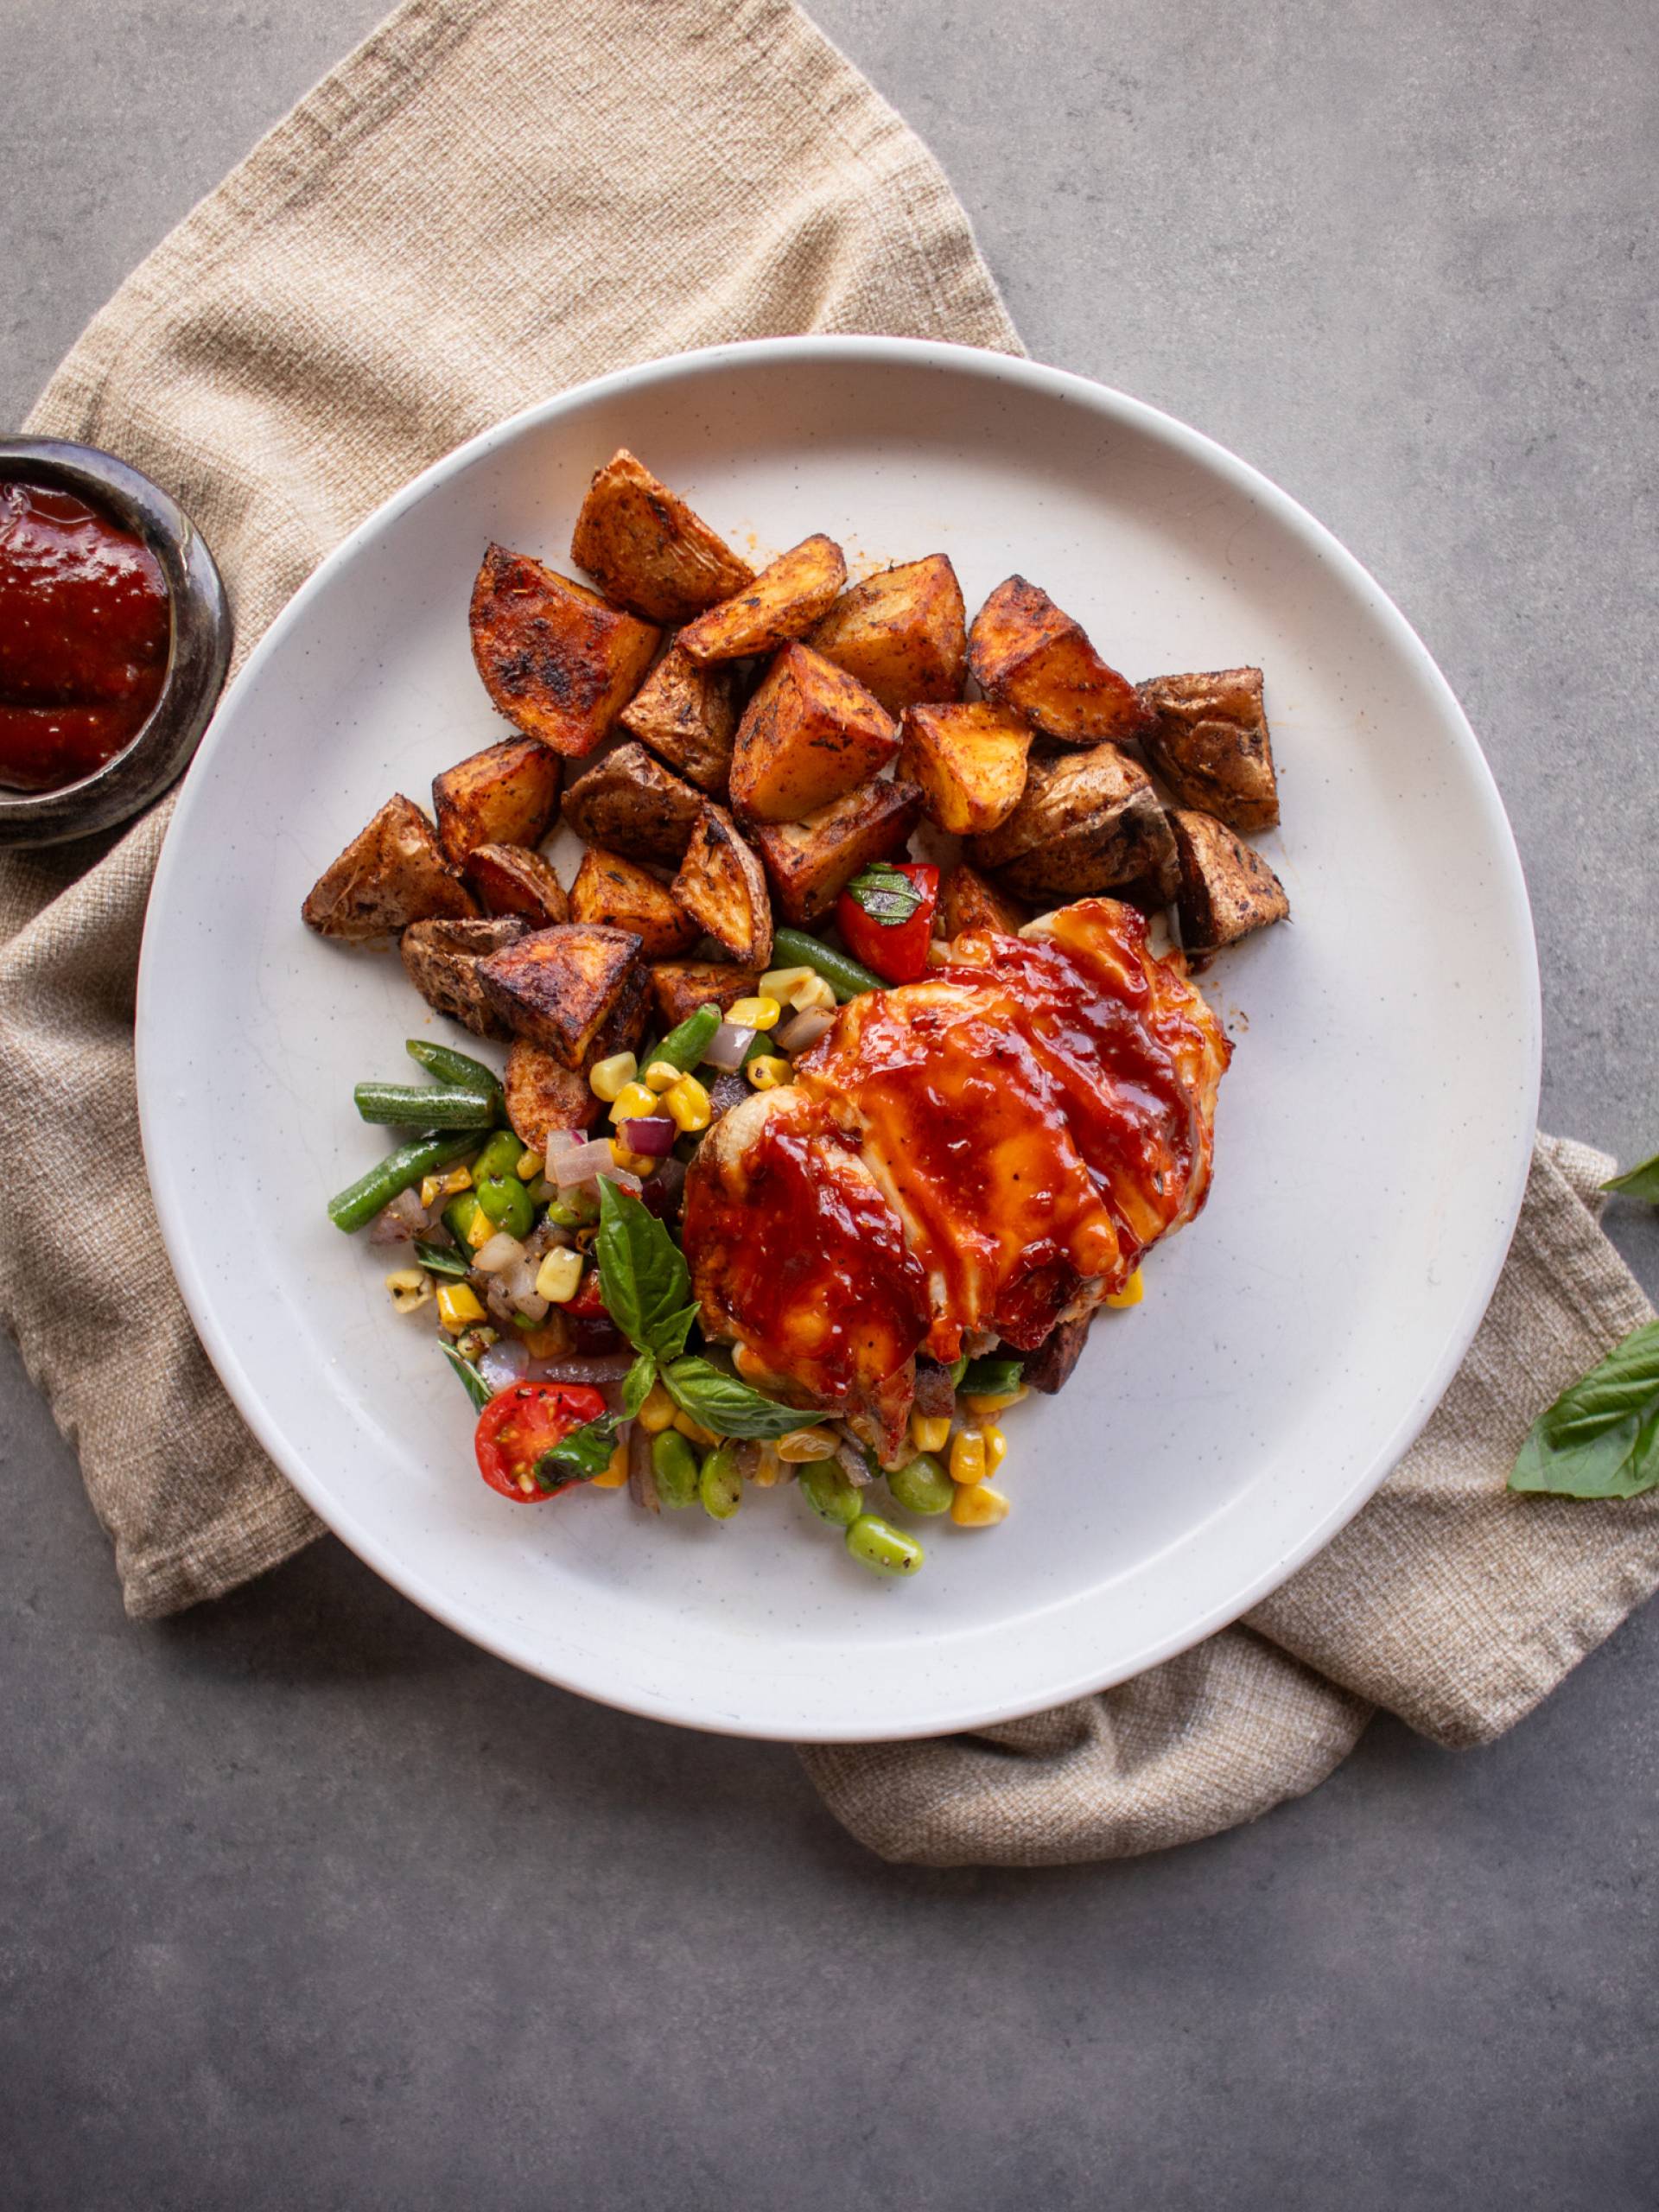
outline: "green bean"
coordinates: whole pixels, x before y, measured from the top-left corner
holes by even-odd
[[[671,1427],[658,1433],[652,1439],[651,1457],[658,1494],[663,1506],[674,1510],[687,1508],[698,1502],[700,1489],[700,1471],[696,1457],[685,1436]]]
[[[415,1239],[413,1248],[416,1259],[429,1274],[449,1280],[464,1279],[470,1271],[470,1255],[453,1246],[442,1247]]]
[[[774,932],[773,959],[778,965],[808,965],[830,983],[838,1001],[844,1002],[864,993],[887,988],[881,978],[846,954],[835,951],[809,934],[784,926]]]
[[[489,1129],[496,1120],[493,1103],[475,1090],[454,1087],[395,1084],[374,1080],[357,1084],[353,1096],[360,1117],[367,1122],[422,1128]]]
[[[517,1165],[526,1147],[511,1129],[498,1129],[489,1139],[480,1151],[473,1169],[475,1183],[481,1183],[487,1178],[516,1176]]]
[[[887,1474],[887,1487],[896,1503],[909,1511],[931,1516],[949,1511],[956,1486],[938,1458],[931,1453],[921,1453],[904,1466]]]
[[[721,1026],[722,1015],[717,1004],[702,1006],[670,1032],[665,1039],[638,1063],[642,1071],[654,1061],[665,1061],[687,1073],[701,1064],[707,1047]]]
[[[920,1543],[880,1516],[866,1512],[847,1529],[845,1539],[848,1553],[872,1572],[899,1578],[917,1573],[924,1563],[925,1553]]]
[[[500,1078],[486,1065],[445,1045],[423,1039],[406,1039],[406,1051],[441,1084],[467,1089],[499,1100],[502,1095]]]
[[[527,1187],[515,1176],[497,1174],[474,1179],[478,1203],[486,1217],[499,1230],[521,1241],[530,1235],[534,1221],[534,1208]]]
[[[742,1501],[743,1480],[734,1445],[727,1440],[710,1451],[702,1464],[697,1492],[706,1513],[719,1522],[732,1517],[738,1510]]]
[[[797,1481],[810,1506],[819,1516],[834,1526],[847,1527],[859,1517],[861,1508],[860,1489],[851,1482],[836,1459],[825,1459],[803,1464],[797,1469]]]
[[[442,1133],[404,1144],[327,1203],[327,1213],[337,1227],[348,1234],[364,1226],[403,1192],[417,1185],[425,1175],[468,1156],[478,1147],[478,1134],[474,1132]]]

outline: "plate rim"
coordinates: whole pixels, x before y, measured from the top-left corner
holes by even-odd
[[[1433,1370],[1365,1468],[1298,1542],[1185,1628],[1147,1637],[1132,1656],[1106,1669],[1077,1669],[1041,1693],[990,1701],[973,1698],[917,1726],[859,1724],[855,1737],[829,1725],[721,1717],[683,1707],[673,1694],[605,1686],[526,1657],[387,1549],[379,1536],[329,1495],[286,1441],[219,1319],[194,1257],[186,1216],[156,1135],[165,1119],[160,1074],[148,1045],[159,985],[151,949],[186,858],[190,826],[206,786],[199,773],[186,775],[163,839],[146,908],[135,1001],[136,1089],[146,1172],[166,1253],[194,1328],[219,1379],[261,1448],[327,1528],[385,1581],[457,1634],[529,1675],[618,1710],[704,1732],[764,1740],[829,1743],[921,1739],[1015,1720],[1135,1678],[1230,1626],[1325,1547],[1368,1502],[1421,1432],[1467,1353],[1506,1260],[1529,1176],[1541,1070],[1541,997],[1535,935],[1521,856],[1490,765],[1457,696],[1414,626],[1359,559],[1290,493],[1209,435],[1117,387],[1027,358],[939,340],[810,333],[744,340],[666,355],[607,372],[515,411],[442,454],[372,510],[329,551],[274,618],[223,695],[192,766],[213,760],[234,717],[227,711],[365,542],[441,484],[499,447],[600,398],[709,374],[738,362],[890,365],[938,369],[1071,399],[1197,459],[1267,507],[1359,592],[1448,715],[1491,836],[1493,902],[1522,955],[1527,1113],[1518,1122],[1487,1259],[1453,1320]]]

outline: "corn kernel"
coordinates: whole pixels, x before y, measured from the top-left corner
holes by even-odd
[[[536,1279],[536,1294],[555,1306],[565,1304],[575,1295],[583,1274],[583,1261],[579,1252],[568,1248],[555,1248],[548,1252],[542,1261]]]
[[[628,1478],[628,1447],[626,1441],[618,1445],[613,1452],[603,1471],[591,1478],[592,1488],[606,1490],[619,1489],[626,1485]]]
[[[683,1133],[694,1133],[709,1128],[712,1117],[712,1107],[707,1089],[694,1077],[686,1075],[662,1096],[661,1104]]]
[[[725,1019],[729,1025],[760,1031],[770,1030],[779,1022],[782,1009],[778,998],[758,995],[736,1000],[726,1011]]]
[[[522,1332],[522,1339],[532,1358],[551,1359],[565,1357],[570,1350],[571,1341],[569,1325],[563,1316],[554,1315],[542,1325]]]
[[[433,1298],[432,1283],[423,1269],[416,1267],[391,1271],[385,1279],[385,1287],[391,1295],[395,1310],[400,1314],[410,1313],[424,1306]]]
[[[1137,1268],[1120,1291],[1107,1294],[1103,1301],[1108,1306],[1119,1309],[1132,1307],[1141,1302],[1145,1292],[1141,1270]]]
[[[676,1411],[671,1427],[691,1441],[706,1449],[712,1448],[720,1442],[719,1437],[683,1410]]]
[[[390,1293],[418,1291],[427,1281],[423,1271],[417,1267],[410,1267],[389,1272],[384,1278],[385,1287]]]
[[[987,1423],[982,1430],[985,1440],[988,1473],[995,1473],[1006,1458],[1007,1450],[1007,1438],[1000,1427],[993,1423]]]
[[[752,1086],[758,1090],[766,1090],[787,1083],[792,1076],[792,1068],[788,1059],[777,1056],[760,1056],[747,1064],[746,1072]]]
[[[834,991],[826,979],[814,972],[809,972],[808,977],[791,992],[788,1001],[794,1012],[831,1010],[837,1005]]]
[[[994,1527],[1005,1519],[1010,1509],[1008,1498],[983,1482],[958,1488],[951,1502],[950,1516],[957,1525],[966,1528]]]
[[[774,1446],[769,1442],[761,1446],[748,1479],[756,1488],[768,1488],[777,1486],[787,1478],[791,1471],[781,1459]]]
[[[776,1448],[779,1458],[787,1463],[798,1464],[835,1456],[840,1440],[835,1433],[822,1426],[809,1426],[786,1434],[777,1440]]]
[[[964,1394],[963,1402],[968,1410],[979,1417],[993,1417],[1021,1402],[1029,1393],[1022,1383],[1011,1391],[997,1394]]]
[[[630,1080],[613,1094],[609,1118],[613,1126],[626,1119],[652,1117],[658,1111],[657,1096],[642,1083]]]
[[[422,1206],[429,1210],[437,1200],[442,1187],[443,1178],[438,1173],[429,1173],[422,1179],[419,1191],[419,1199]]]
[[[519,1179],[527,1185],[532,1185],[544,1175],[544,1160],[542,1154],[527,1147],[518,1159],[515,1171]]]
[[[595,1096],[606,1102],[614,1101],[625,1085],[632,1082],[637,1072],[637,1058],[631,1051],[611,1056],[597,1063],[589,1072],[589,1085]]]
[[[758,995],[795,1005],[793,993],[809,981],[817,980],[815,970],[809,966],[799,965],[768,971],[760,976],[757,987]]]
[[[486,1311],[468,1284],[462,1282],[447,1282],[439,1287],[436,1294],[441,1322],[445,1330],[458,1334],[470,1324],[484,1322]]]
[[[469,1249],[474,1251],[480,1250],[498,1231],[497,1224],[491,1220],[480,1205],[465,1233],[465,1240]]]
[[[951,1443],[948,1467],[950,1477],[958,1485],[971,1486],[982,1483],[988,1471],[986,1436],[976,1428],[959,1430]]]
[[[429,1208],[440,1200],[473,1188],[473,1178],[470,1168],[461,1165],[443,1173],[435,1173],[424,1177],[420,1188],[421,1205]]]
[[[618,1141],[611,1140],[610,1144],[613,1165],[619,1169],[634,1175],[642,1180],[648,1179],[661,1164],[657,1155],[636,1154]]]
[[[649,1089],[655,1094],[660,1094],[672,1089],[682,1078],[686,1071],[665,1060],[654,1060],[645,1068],[643,1079]]]
[[[910,1440],[918,1452],[938,1452],[944,1449],[950,1439],[951,1422],[950,1415],[927,1416],[914,1409],[910,1415],[909,1428]]]
[[[659,1381],[654,1381],[647,1395],[642,1402],[635,1417],[641,1427],[649,1434],[656,1434],[673,1427],[677,1409]]]

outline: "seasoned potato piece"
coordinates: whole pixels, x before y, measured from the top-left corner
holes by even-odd
[[[504,843],[480,845],[468,855],[462,868],[467,880],[489,914],[519,914],[537,928],[562,923],[568,918],[568,898],[550,865],[542,855],[525,847]]]
[[[601,1106],[583,1074],[566,1067],[560,1059],[540,1046],[521,1039],[514,1040],[508,1053],[504,1084],[507,1116],[513,1131],[528,1147],[544,1154],[550,1135],[556,1130],[584,1130],[590,1127]]]
[[[645,958],[666,957],[690,949],[702,934],[699,924],[679,906],[669,890],[641,866],[619,855],[590,847],[585,853],[569,896],[570,918],[576,922],[597,922],[631,931],[640,938],[642,953]]]
[[[988,928],[1003,934],[1014,935],[1032,916],[1027,907],[992,884],[967,861],[958,861],[943,879],[936,916],[935,934],[948,940],[971,928]]]
[[[637,1048],[643,1038],[651,1008],[649,972],[641,961],[630,969],[620,993],[588,1045],[581,1065],[584,1074],[602,1059]]]
[[[705,793],[718,798],[726,795],[738,715],[731,671],[723,667],[701,667],[674,641],[620,718],[621,727],[642,741]]]
[[[480,963],[477,972],[487,1002],[512,1033],[543,1046],[571,1067],[579,1067],[589,1045],[617,1004],[638,957],[639,940],[632,933],[594,925],[567,924],[534,931]]]
[[[771,563],[744,589],[696,618],[680,632],[679,643],[696,663],[707,664],[773,652],[785,644],[804,636],[826,613],[844,583],[846,570],[841,549],[830,538],[821,534],[810,537]]]
[[[683,856],[704,802],[702,794],[664,769],[639,743],[631,741],[620,746],[582,775],[566,791],[563,815],[566,824],[587,842],[638,859],[675,864]]]
[[[958,580],[948,556],[939,554],[887,569],[846,589],[806,640],[813,648],[857,679],[895,716],[914,703],[959,699],[965,673],[966,639],[964,606]]]
[[[474,657],[495,708],[522,731],[569,758],[586,755],[603,742],[651,664],[661,633],[657,627],[611,607],[600,594],[530,558],[492,543],[487,550],[473,590],[470,614]]]
[[[998,830],[970,841],[967,854],[974,866],[990,870],[1020,896],[1048,901],[1086,896],[1147,876],[1173,876],[1173,854],[1170,830],[1148,777],[1139,766],[1109,743],[1081,753],[1030,763],[1025,793],[1014,811]]]
[[[1275,774],[1263,700],[1263,678],[1260,668],[1242,667],[1221,671],[1161,677],[1140,686],[1141,696],[1156,720],[1142,740],[1148,761],[1183,809],[1209,813],[1238,832],[1258,831],[1273,827],[1280,819]]]
[[[479,845],[537,845],[556,813],[562,772],[560,757],[535,738],[518,736],[504,741],[461,761],[433,779],[432,792],[439,836],[448,859],[459,867]]]
[[[1131,683],[1101,659],[1078,624],[1039,589],[1016,574],[995,588],[975,619],[969,640],[969,667],[988,697],[1020,713],[1052,738],[1082,744],[1137,739],[1150,726],[1153,717]]]
[[[772,943],[772,921],[765,873],[754,852],[738,833],[730,813],[712,802],[706,802],[673,886],[673,897],[738,963],[764,971],[770,959]]]
[[[729,777],[734,807],[751,821],[796,821],[846,793],[889,763],[898,750],[899,731],[888,714],[861,683],[805,645],[785,646],[753,696],[740,723]]]
[[[707,1003],[719,1004],[722,1012],[739,999],[753,995],[762,970],[711,962],[656,963],[647,970],[657,1020],[664,1032],[673,1029]]]
[[[733,595],[753,581],[753,571],[674,493],[663,484],[626,448],[620,448],[593,478],[572,536],[571,557],[594,577],[609,598],[655,623],[676,624]]]
[[[997,828],[1013,812],[1024,790],[1033,728],[1018,715],[988,702],[918,705],[906,710],[897,772],[920,787],[925,813],[938,826],[954,835],[983,834]]]
[[[827,912],[845,884],[870,861],[902,855],[921,812],[921,794],[912,784],[875,778],[797,823],[761,825],[755,837],[780,912],[792,925],[807,925]]]
[[[323,937],[362,943],[386,937],[420,919],[476,916],[476,902],[448,865],[428,817],[401,793],[387,802],[318,880],[302,904],[303,922]]]
[[[482,959],[518,941],[529,926],[521,918],[508,916],[486,918],[431,919],[414,923],[404,931],[399,946],[402,961],[415,987],[435,1008],[480,1036],[499,1037],[506,1033],[505,1027],[487,1001],[476,972]]]
[[[1254,931],[1289,917],[1289,903],[1279,880],[1262,857],[1224,824],[1207,814],[1182,809],[1170,815],[1179,861],[1179,881],[1176,901],[1183,945],[1190,952],[1206,952],[1230,945]]]

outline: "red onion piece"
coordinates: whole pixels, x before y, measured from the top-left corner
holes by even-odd
[[[534,1380],[600,1386],[626,1376],[636,1357],[630,1350],[613,1353],[570,1357],[531,1363],[530,1378]]]
[[[702,1055],[706,1063],[723,1071],[734,1071],[742,1065],[744,1057],[756,1033],[753,1029],[723,1021]]]
[[[597,1170],[596,1179],[606,1179],[636,1196],[640,1195],[645,1186],[640,1178],[627,1171],[617,1167],[613,1162]]]
[[[472,1265],[480,1272],[488,1274],[505,1274],[524,1259],[524,1247],[505,1230],[497,1230],[472,1256]]]
[[[652,1463],[650,1434],[636,1421],[631,1425],[628,1440],[628,1488],[634,1503],[655,1516],[662,1510]]]
[[[406,1188],[373,1218],[369,1230],[369,1242],[378,1244],[406,1242],[425,1234],[428,1217],[415,1190]]]
[[[550,1154],[547,1163],[551,1179],[562,1191],[589,1182],[603,1170],[613,1168],[613,1163],[609,1140],[596,1140],[571,1146],[555,1157]]]
[[[637,1154],[655,1158],[664,1158],[671,1153],[678,1133],[677,1124],[666,1116],[624,1120],[619,1126],[619,1137],[624,1146]]]
[[[504,1338],[486,1348],[478,1359],[478,1371],[493,1392],[499,1392],[524,1379],[531,1364],[527,1347],[521,1342]]]
[[[830,1009],[811,1008],[802,1012],[778,1033],[778,1042],[784,1050],[791,1054],[804,1051],[814,1044],[833,1026],[836,1017],[834,1011]]]

